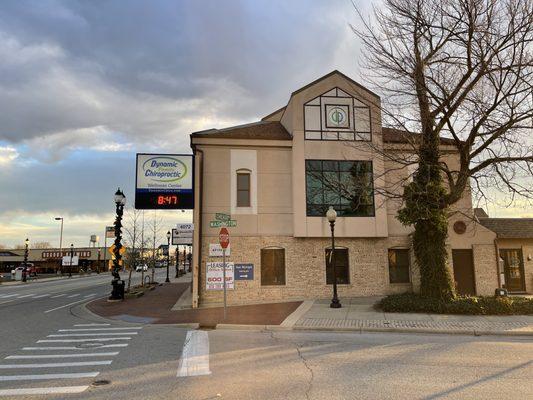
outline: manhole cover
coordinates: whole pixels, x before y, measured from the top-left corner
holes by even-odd
[[[107,385],[111,383],[109,380],[99,380],[95,381],[90,385],[95,386],[100,386]]]
[[[102,343],[83,343],[78,345],[75,347],[82,348],[97,348],[105,345]]]

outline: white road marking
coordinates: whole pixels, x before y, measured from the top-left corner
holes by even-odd
[[[48,313],[54,311],[70,306],[81,302],[87,301],[87,299],[84,299],[74,302],[52,309],[45,311],[44,312],[44,313]]]
[[[3,302],[0,302],[0,304],[4,304],[9,303],[15,300],[13,298],[12,300],[8,300]]]
[[[177,377],[181,377],[205,375],[211,374],[209,367],[209,342],[208,331],[188,331],[179,364],[177,373]]]
[[[33,298],[35,299],[45,297],[51,295],[49,294],[44,294],[42,295],[34,296]]]
[[[98,361],[78,362],[50,363],[36,364],[0,364],[0,369],[16,369],[37,368],[42,368],[65,367],[89,366],[100,365],[108,365],[112,363],[112,360],[106,360],[102,361]]]
[[[109,326],[112,324],[106,323],[90,323],[88,324],[76,324],[73,326],[78,327],[83,327],[88,326],[86,327],[97,326]]]
[[[65,294],[60,294],[58,295],[53,296],[50,298],[57,298],[62,297],[67,295]]]
[[[19,299],[29,297],[35,295],[33,294],[28,294],[26,295],[18,296],[17,298]]]
[[[71,298],[76,297],[80,295],[81,294],[77,293],[69,296],[66,297]]]
[[[67,354],[41,355],[13,355],[5,357],[5,359],[42,359],[51,358],[49,359],[58,358],[65,358],[88,357],[111,356],[119,355],[119,352],[105,352],[101,353],[89,353]]]
[[[45,351],[58,350],[86,350],[89,348],[83,348],[72,346],[52,346],[48,347],[25,347],[21,349],[24,351],[37,351],[41,350]],[[130,344],[126,343],[122,343],[118,344],[109,344],[96,347],[92,347],[98,349],[105,348],[109,348],[126,347]]]
[[[75,333],[57,334],[53,334],[46,336],[49,337],[73,337],[92,336],[108,336],[129,335],[136,335],[139,333],[137,332],[100,332],[98,333]]]
[[[38,340],[37,343],[50,343],[77,342],[82,342],[95,341],[100,342],[104,341],[123,340],[129,340],[132,338],[130,337],[118,337],[114,338],[98,338],[76,339],[56,339]]]
[[[96,293],[93,293],[88,295],[82,296],[86,298],[89,297],[96,295]]]
[[[51,374],[27,375],[16,375],[0,376],[0,381],[38,380],[59,379],[70,379],[83,378],[94,377],[98,376],[100,372],[91,372],[87,373],[73,373]]]
[[[101,331],[122,330],[139,330],[143,328],[144,327],[114,327],[110,328],[95,328],[75,329],[59,329],[58,332],[75,332],[94,331]]]
[[[1,298],[7,298],[11,297],[18,296],[18,294],[9,294],[7,295],[2,295]]]
[[[86,390],[90,386],[86,386],[54,387],[34,388],[14,389],[10,389],[0,390],[0,396],[29,395],[57,394],[64,394],[81,393]]]

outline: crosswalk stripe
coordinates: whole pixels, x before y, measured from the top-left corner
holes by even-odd
[[[67,354],[41,355],[13,355],[5,357],[5,359],[42,359],[65,358],[88,357],[110,356],[114,356],[119,354],[119,352],[105,352],[101,353],[89,353]]]
[[[0,396],[26,395],[56,394],[64,394],[81,393],[86,390],[89,386],[87,385],[85,386],[56,387],[33,388],[15,389],[6,389],[0,390]]]
[[[33,294],[28,294],[26,295],[18,296],[17,298],[19,299],[29,297],[35,295]]]
[[[209,339],[207,331],[188,331],[179,362],[177,377],[181,377],[205,375],[211,374],[209,363]]]
[[[65,350],[87,350],[87,348],[83,348],[72,346],[52,346],[48,347],[25,347],[21,349],[24,351],[38,351],[42,350],[42,351]],[[130,344],[126,343],[119,343],[115,344],[109,344],[95,347],[99,349],[104,348],[111,348],[126,347]]]
[[[75,324],[74,327],[83,327],[100,326],[109,326],[112,324],[106,323],[91,323],[87,324]]]
[[[4,381],[37,380],[60,379],[74,379],[94,377],[98,376],[100,372],[90,372],[86,373],[72,373],[50,374],[26,375],[14,375],[0,376],[0,381]]]
[[[50,295],[48,294],[44,294],[42,295],[34,296],[33,298],[35,299],[45,297]]]
[[[58,332],[75,332],[94,331],[105,331],[126,330],[139,330],[143,328],[144,327],[113,327],[109,328],[94,328],[74,329],[59,329]]]
[[[54,343],[73,342],[71,343],[78,342],[82,342],[95,341],[100,342],[104,341],[123,340],[131,340],[131,337],[117,337],[115,338],[97,338],[75,339],[52,339],[38,340],[37,343]]]
[[[72,362],[56,363],[29,364],[0,364],[0,369],[16,369],[39,368],[43,368],[66,367],[89,366],[100,365],[108,365],[112,363],[112,360],[105,360],[103,361]]]
[[[96,293],[94,293],[87,295],[83,296],[84,298],[89,297],[96,295]]]
[[[81,294],[77,293],[69,296],[66,297],[71,298],[76,297],[80,295]]]
[[[14,301],[14,299],[10,299],[12,300],[8,300],[6,301],[0,302],[0,304],[4,304],[9,303]]]
[[[50,298],[57,298],[62,297],[67,295],[65,294],[60,294],[58,295],[53,296]]]
[[[90,336],[107,336],[128,335],[136,335],[139,333],[137,332],[99,332],[97,333],[75,333],[57,334],[53,334],[46,336],[49,337],[71,337]]]
[[[7,298],[11,297],[18,296],[18,294],[9,294],[7,295],[2,295],[1,298]]]

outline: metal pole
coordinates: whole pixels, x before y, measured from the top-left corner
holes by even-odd
[[[170,239],[171,238],[167,237],[167,257],[166,274],[166,278],[165,282],[168,283],[170,283],[169,276],[169,271],[170,253]]]
[[[106,225],[104,236],[104,258],[103,263],[104,269],[103,267],[103,271],[104,273],[106,268],[107,244],[107,227]]]
[[[62,216],[61,220],[60,237],[60,268],[61,274],[63,274],[62,261],[63,256],[62,247],[63,226],[63,222],[64,220]]]
[[[69,271],[69,277],[70,279],[72,275],[71,272],[73,261],[74,251],[73,244],[71,244],[70,260]]]
[[[332,242],[332,248],[331,250],[332,252],[330,260],[333,265],[333,297],[332,301],[330,305],[330,308],[341,308],[341,304],[338,299],[337,290],[337,280],[336,269],[335,250],[334,227],[334,222],[330,222]]]
[[[222,249],[223,255],[223,283],[224,303],[224,315],[223,319],[226,320],[227,312],[227,297],[226,278],[226,249],[224,248]]]

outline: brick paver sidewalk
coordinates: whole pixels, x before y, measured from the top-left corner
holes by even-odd
[[[279,303],[228,307],[227,319],[223,320],[223,307],[177,310],[171,309],[185,290],[189,290],[190,283],[171,283],[157,286],[155,290],[146,292],[143,297],[128,299],[122,302],[109,302],[105,299],[98,299],[88,304],[87,308],[92,312],[103,317],[138,323],[173,324],[184,323],[197,323],[203,326],[214,327],[218,324],[259,325],[278,325],[299,307],[302,302]]]
[[[404,332],[437,333],[471,334],[478,335],[490,334],[499,335],[522,335],[533,336],[533,316],[477,316],[391,313],[384,313],[376,310],[372,307],[376,299],[361,298],[357,299],[344,299],[342,309],[331,309],[327,301],[315,301],[314,305],[294,324],[293,329],[310,330],[328,330],[351,331],[383,331]]]

